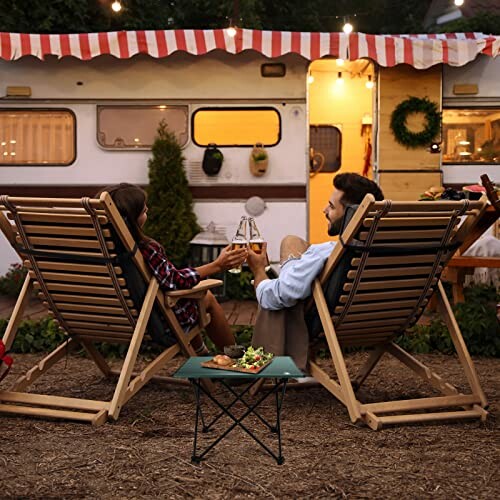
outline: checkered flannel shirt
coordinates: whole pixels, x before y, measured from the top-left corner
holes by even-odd
[[[200,274],[193,268],[176,269],[174,265],[168,259],[162,246],[157,242],[153,240],[149,241],[140,245],[140,250],[145,260],[148,264],[153,274],[158,281],[161,289],[165,291],[171,291],[181,289],[190,289],[200,282]],[[180,299],[174,307],[173,310],[182,328],[186,331],[193,327],[198,322],[198,309],[195,301],[191,299]]]

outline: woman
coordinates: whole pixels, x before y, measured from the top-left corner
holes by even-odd
[[[108,192],[111,196],[120,213],[123,217],[144,258],[163,291],[170,291],[180,289],[190,289],[200,282],[200,280],[209,276],[241,265],[247,256],[247,249],[230,250],[230,245],[224,249],[216,260],[196,268],[177,269],[169,260],[162,246],[143,232],[143,227],[147,219],[147,196],[144,190],[135,185],[124,183],[104,188],[95,196],[99,197],[102,192]],[[205,328],[208,336],[221,351],[224,346],[235,344],[235,340],[222,308],[212,293],[208,291],[204,299],[205,307],[211,318],[210,322]],[[183,299],[178,301],[173,310],[182,328],[187,332],[198,322],[199,313],[196,302],[191,299]],[[207,355],[208,350],[202,338],[198,335],[191,341],[197,355]]]

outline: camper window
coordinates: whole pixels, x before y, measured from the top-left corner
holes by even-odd
[[[188,141],[188,107],[180,105],[159,105],[103,105],[97,106],[97,140],[101,147],[108,149],[150,149],[157,134],[158,125],[163,119],[166,123],[169,131],[173,132],[182,147]]]
[[[70,110],[60,109],[24,109],[0,108],[0,165],[46,165],[67,166],[74,162],[76,154],[76,120],[74,115]]]
[[[500,108],[449,108],[443,110],[443,164],[500,164]]]
[[[310,167],[312,173],[324,172],[335,172],[339,170],[341,166],[341,156],[342,134],[339,126],[329,125],[310,125]]]
[[[207,146],[212,143],[227,147],[254,147],[255,144],[260,143],[267,147],[277,145],[281,138],[281,118],[279,113],[276,109],[269,107],[250,108],[238,107],[223,107],[218,108],[203,108],[196,111],[192,118],[192,129],[193,141],[199,146]]]

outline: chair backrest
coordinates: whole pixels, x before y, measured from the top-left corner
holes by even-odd
[[[151,278],[149,271],[126,225],[108,193],[103,193],[99,199],[18,198],[5,196],[0,196],[0,209],[6,211],[8,217],[13,223],[11,241],[18,253],[22,256],[41,298],[62,329],[69,335],[85,339],[128,343],[133,333],[148,283]],[[165,335],[165,326],[157,309],[151,316],[148,326],[148,332],[155,341],[170,345],[175,340]]]
[[[320,278],[337,336],[341,345],[359,345],[368,346],[386,342],[415,324],[422,313],[436,287],[442,270],[460,244],[480,213],[485,209],[485,203],[465,200],[457,202],[393,202],[389,200],[376,203],[371,195],[367,195],[357,210],[346,210],[346,216],[350,219],[331,255]],[[308,318],[311,336],[316,336],[321,330],[321,323],[316,313],[313,309]]]

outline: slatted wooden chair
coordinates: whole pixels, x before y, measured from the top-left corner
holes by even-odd
[[[100,199],[57,199],[0,197],[0,227],[22,258],[29,271],[4,335],[3,340],[8,350],[13,344],[23,311],[34,288],[66,335],[66,340],[16,381],[11,390],[0,390],[0,412],[6,413],[80,420],[98,425],[111,418],[116,420],[124,404],[131,398],[177,354],[194,355],[190,342],[210,320],[201,301],[207,290],[221,284],[219,280],[205,280],[193,289],[164,293],[159,288],[157,280],[151,275],[124,221],[108,193],[103,193]],[[82,347],[106,377],[118,376],[113,396],[109,401],[81,399],[27,392],[29,386],[78,346]],[[184,298],[199,299],[200,315],[199,325],[186,334],[179,325],[172,308],[178,300]],[[112,370],[96,347],[95,342],[119,343],[128,345],[126,357],[120,371]],[[140,346],[151,337],[164,347],[163,351],[138,374],[133,374]],[[170,329],[171,334],[164,333],[166,324]]]
[[[472,362],[439,277],[448,260],[473,226],[486,206],[481,202],[377,202],[368,194],[356,211],[347,214],[350,218],[321,275],[313,284],[313,300],[308,313],[313,335],[325,336],[330,351],[337,379],[331,378],[314,357],[310,362],[310,373],[328,390],[345,405],[353,422],[363,422],[373,429],[380,429],[383,425],[454,419],[485,419],[487,403]],[[465,395],[392,341],[415,324],[433,293],[437,294],[439,304],[471,391]],[[417,375],[431,384],[441,394],[434,397],[364,404],[355,393],[386,352],[393,355]],[[374,349],[366,363],[351,381],[341,348],[350,346],[360,346]],[[459,227],[460,218],[465,219]]]

